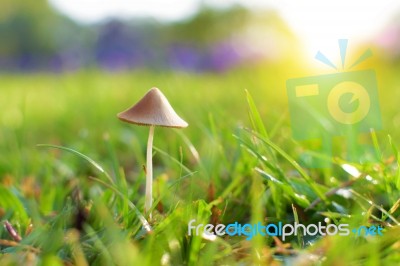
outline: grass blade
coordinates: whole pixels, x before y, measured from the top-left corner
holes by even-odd
[[[188,173],[186,174],[191,174],[192,172],[191,170],[184,165],[183,166],[182,162],[175,158],[170,155],[164,151],[154,146],[153,145],[153,150],[157,151],[158,152],[164,156],[165,156],[171,160],[173,162],[177,164],[184,170]]]
[[[295,160],[283,150],[278,146],[268,139],[265,138],[256,132],[252,132],[248,130],[247,131],[251,134],[252,134],[257,138],[263,142],[274,150],[285,159],[298,171],[301,176],[310,186],[319,197],[325,202],[327,202],[327,199],[323,192],[316,186],[315,182]]]
[[[67,147],[55,145],[47,144],[38,144],[35,146],[39,147],[52,148],[58,149],[69,152],[87,161],[88,162],[106,177],[110,183],[114,184],[114,181],[108,173],[102,168],[100,164],[99,164],[95,161],[89,157],[73,149]]]
[[[130,208],[131,207],[133,209],[141,222],[144,228],[147,232],[151,232],[152,231],[151,227],[149,223],[139,210],[134,203],[131,202],[127,196],[122,193],[114,186],[110,184],[108,184],[102,180],[94,177],[90,177],[89,175],[89,179],[90,179],[97,182],[102,185],[110,189],[114,192],[124,200],[126,200]]]
[[[304,247],[304,242],[303,235],[301,231],[302,230],[299,230],[295,233],[297,233],[297,238],[299,246],[302,248]],[[296,207],[292,204],[292,208],[294,217],[295,223],[300,224],[298,215]]]
[[[265,138],[269,139],[269,136],[266,130],[260,115],[259,113],[252,97],[248,91],[249,90],[245,90],[246,94],[246,97],[249,108],[249,112],[250,120],[252,124],[253,128],[256,132],[260,132],[261,135]]]
[[[377,209],[383,213],[399,226],[400,226],[400,222],[390,214],[390,213],[380,206],[376,204],[372,201],[366,198],[362,195],[355,191],[351,189],[350,191],[359,198],[365,201],[373,207]]]

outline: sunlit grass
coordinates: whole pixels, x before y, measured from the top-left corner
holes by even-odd
[[[103,265],[146,265],[277,264],[286,263],[311,265],[319,261],[325,265],[369,264],[396,265],[400,260],[399,232],[400,164],[398,150],[400,143],[398,100],[400,83],[396,76],[398,69],[382,68],[378,74],[384,130],[376,133],[374,147],[379,153],[380,161],[362,164],[348,162],[340,145],[332,161],[332,169],[309,170],[297,164],[303,147],[291,138],[291,134],[285,88],[286,79],[303,75],[293,70],[286,72],[272,67],[228,72],[223,74],[200,74],[139,72],[127,73],[103,73],[96,71],[56,75],[45,74],[2,76],[0,126],[0,220],[10,222],[22,239],[19,243],[4,227],[0,227],[0,265],[20,265],[36,262],[46,265],[61,265],[65,263]],[[209,239],[198,236],[188,237],[187,224],[193,218],[199,223],[233,223],[278,222],[291,223],[298,221],[305,224],[323,222],[348,223],[352,226],[382,225],[385,229],[383,237],[330,236],[326,237],[293,237],[284,243],[275,238],[259,236],[248,242],[244,237],[220,237]],[[126,125],[116,118],[116,114],[130,106],[153,86],[159,87],[169,99],[173,107],[190,125],[186,130],[156,128],[154,156],[154,203],[152,220],[143,212],[145,175],[143,169],[148,129]],[[61,148],[38,147],[37,143],[68,147]],[[152,234],[142,229],[148,220],[152,228]]]

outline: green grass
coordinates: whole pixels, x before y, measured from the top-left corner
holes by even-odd
[[[0,222],[9,221],[23,240],[16,241],[4,226],[0,226],[0,265],[282,265],[398,265],[400,261],[400,209],[400,160],[399,149],[400,141],[398,101],[400,94],[400,82],[397,77],[398,68],[380,65],[377,69],[384,130],[363,136],[370,140],[379,158],[375,163],[351,163],[346,161],[345,148],[341,139],[337,139],[331,169],[304,169],[298,163],[303,146],[292,139],[285,89],[286,79],[314,73],[275,66],[217,74],[156,73],[147,71],[123,73],[107,73],[92,71],[59,75],[53,74],[9,75],[1,77],[0,102]],[[276,238],[258,236],[249,241],[242,236],[221,237],[211,240],[198,236],[188,236],[187,225],[192,218],[199,223],[285,223],[347,223],[354,227],[380,225],[384,227],[384,235],[375,237],[337,236],[292,236],[283,243]],[[152,86],[160,87],[175,109],[190,124],[187,129],[156,128],[154,143],[154,204],[152,221],[143,212],[145,176],[143,169],[148,128],[121,123],[115,115],[135,103]],[[348,165],[355,167],[362,175],[358,178],[352,176]],[[348,198],[336,192],[341,188],[348,189]],[[148,234],[145,229],[148,221],[153,231]]]

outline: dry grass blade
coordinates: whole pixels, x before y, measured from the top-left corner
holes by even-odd
[[[327,198],[336,194],[336,192],[343,188],[348,187],[354,184],[357,180],[358,179],[354,179],[347,181],[342,184],[338,187],[333,188],[327,192],[326,191],[325,195]],[[312,209],[320,203],[322,202],[321,198],[317,198],[310,204],[311,205],[304,210],[306,211]]]
[[[5,221],[4,226],[9,234],[13,239],[14,241],[19,242],[23,239],[22,238],[11,224],[7,221]]]

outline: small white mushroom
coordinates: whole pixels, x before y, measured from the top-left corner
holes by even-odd
[[[154,132],[155,126],[178,128],[184,128],[188,126],[188,123],[178,116],[162,92],[157,88],[152,88],[147,93],[140,101],[130,108],[122,112],[117,115],[120,120],[133,124],[146,126],[150,126],[150,130],[147,144],[146,181],[145,208],[146,213],[148,213],[152,205],[153,200],[152,197],[152,182],[153,178],[152,163],[152,149]],[[151,213],[149,215],[151,218]]]

